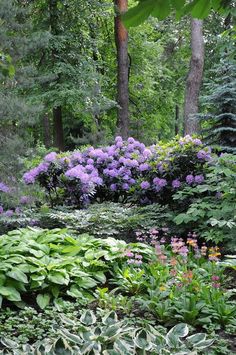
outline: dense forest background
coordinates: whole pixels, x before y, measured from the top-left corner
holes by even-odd
[[[199,80],[200,94],[197,89],[195,113],[207,114],[208,121],[190,132],[204,134],[212,125],[209,113],[223,114],[222,107],[215,111],[219,99],[214,92],[229,83],[231,92],[227,89],[226,95],[235,95],[235,29],[234,24],[235,6],[234,1],[223,14],[212,11],[204,21],[199,20],[201,28],[194,38],[194,25],[189,15],[177,21],[173,15],[162,21],[151,17],[144,23],[127,31],[126,46],[128,40],[128,48],[122,48],[122,24],[118,22],[120,10],[126,6],[128,1],[82,0],[61,1],[57,0],[27,0],[23,1],[1,0],[0,13],[1,72],[0,81],[0,119],[1,171],[7,167],[10,157],[26,154],[28,148],[37,147],[56,148],[60,150],[72,150],[79,146],[89,144],[98,145],[109,141],[117,134],[132,136],[149,145],[158,140],[167,140],[178,134],[189,133],[184,122],[186,111],[187,87]],[[201,64],[204,68],[203,77],[191,79],[189,69],[194,63],[193,52],[200,35],[206,49],[201,52]],[[117,78],[117,67],[123,59],[123,76]],[[130,0],[128,6],[131,7],[137,2]],[[231,127],[234,137],[236,128]],[[119,113],[124,108],[127,112]],[[127,83],[123,82],[127,76]],[[230,111],[231,117],[235,113]]]

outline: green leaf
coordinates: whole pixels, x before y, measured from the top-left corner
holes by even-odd
[[[137,347],[143,350],[150,350],[151,346],[152,346],[150,337],[147,332],[143,329],[139,331],[138,331],[135,336],[134,338],[134,342]]]
[[[90,277],[86,277],[88,278],[79,279],[75,282],[77,283],[79,287],[84,288],[86,289],[95,287],[97,284],[97,282],[91,278]]]
[[[70,289],[70,290],[67,291],[67,294],[72,297],[77,298],[82,298],[83,296],[82,292],[79,289],[77,285],[72,285]]]
[[[145,3],[141,2],[139,4],[132,8],[127,11],[122,17],[125,26],[128,28],[140,25],[142,23],[149,17],[155,5],[155,0],[146,0]]]
[[[171,0],[171,3],[173,7],[177,10],[181,10],[185,4],[185,0]]]
[[[70,341],[76,344],[80,344],[78,345],[82,344],[82,339],[78,336],[70,333],[65,329],[61,330],[60,332],[62,336],[67,338]]]
[[[197,343],[205,340],[206,338],[206,334],[202,333],[198,333],[196,334],[195,334],[191,336],[187,337],[187,341],[191,342],[191,344],[195,345]]]
[[[113,311],[105,315],[102,319],[103,324],[106,325],[112,325],[116,323],[117,323],[118,319],[117,314]]]
[[[16,280],[24,283],[28,283],[28,279],[25,273],[19,269],[15,268],[12,268],[12,270],[6,273],[6,275]]]
[[[94,324],[96,321],[96,317],[94,313],[90,310],[86,310],[82,315],[80,318],[81,323],[82,323],[88,326]]]
[[[36,299],[37,303],[41,309],[44,309],[49,305],[50,301],[50,295],[48,294],[39,294]]]
[[[6,298],[11,301],[21,301],[21,297],[19,292],[13,287],[7,286],[6,287],[2,286],[0,288],[0,295],[4,296]]]
[[[208,16],[209,13],[211,9],[211,1],[209,0],[198,0],[193,8],[192,7],[191,13],[194,18],[203,19]]]
[[[64,272],[55,271],[51,271],[48,275],[48,279],[52,282],[56,284],[64,285],[68,285],[70,280],[68,274]]]
[[[182,338],[187,336],[189,331],[188,329],[188,325],[184,323],[179,323],[181,324],[178,324],[172,328],[171,329],[167,334],[167,337],[171,336],[172,334],[176,337],[178,338]]]
[[[160,20],[162,20],[166,18],[170,14],[171,8],[170,4],[170,0],[156,0],[155,2],[155,6],[151,13],[152,16],[157,18]]]

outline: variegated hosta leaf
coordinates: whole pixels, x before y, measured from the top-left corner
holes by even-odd
[[[96,317],[94,313],[90,310],[86,310],[82,315],[80,318],[81,323],[82,323],[88,326],[94,324],[96,321]]]
[[[117,314],[113,311],[105,315],[102,319],[102,321],[104,325],[110,325],[115,324],[118,320]]]

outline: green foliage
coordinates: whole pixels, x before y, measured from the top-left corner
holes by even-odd
[[[215,243],[222,243],[225,249],[235,250],[235,244],[234,240],[236,228],[236,187],[235,183],[236,179],[236,169],[235,171],[236,162],[235,155],[226,154],[216,159],[209,164],[208,172],[206,175],[205,183],[192,188],[187,187],[181,191],[178,191],[173,198],[180,203],[179,207],[185,209],[174,218],[174,222],[179,226],[184,224],[191,230],[196,230],[204,238]]]
[[[70,316],[69,318],[63,315],[58,319],[60,325],[55,332],[50,331],[52,338],[47,338],[40,341],[39,339],[34,345],[21,345],[21,341],[17,340],[13,341],[8,338],[2,337],[1,342],[5,349],[1,354],[9,354],[14,348],[14,354],[22,354],[22,350],[27,352],[27,354],[33,354],[35,350],[39,354],[102,354],[114,354],[118,353],[127,354],[137,354],[153,352],[172,354],[178,354],[180,349],[186,354],[190,351],[196,351],[205,349],[211,346],[215,339],[208,339],[205,333],[195,333],[189,337],[189,327],[185,324],[181,323],[168,331],[163,329],[155,328],[149,324],[142,328],[136,325],[127,318],[120,320],[115,312],[107,312],[104,314],[95,313],[89,310],[81,311],[81,315],[79,319],[74,319]],[[25,319],[29,318],[33,330],[35,326],[36,312],[31,309],[21,312]],[[42,324],[47,328],[51,321],[51,312],[44,315],[50,320],[46,321],[42,320]],[[30,328],[29,324],[24,330],[26,335]],[[29,317],[31,314],[33,322]],[[8,321],[9,326],[12,321]],[[39,331],[36,326],[37,332]]]
[[[206,84],[206,88],[209,93],[203,97],[203,103],[207,112],[206,114],[199,115],[202,122],[203,133],[204,133],[207,143],[217,147],[222,151],[232,153],[236,153],[236,109],[235,111],[236,103],[236,64],[235,60],[231,59],[228,53],[223,55],[224,56],[211,72],[211,80]]]
[[[51,210],[47,213],[41,215],[41,220],[40,224],[45,226],[64,227],[68,227],[78,231],[80,234],[85,232],[98,237],[118,237],[126,240],[135,241],[135,230],[149,230],[152,228],[166,226],[173,215],[167,211],[167,207],[163,207],[157,204],[143,207],[133,206],[116,203],[104,203],[102,204],[95,204],[90,206],[85,210],[81,210],[59,209]]]
[[[222,12],[223,11],[230,7],[231,1],[217,0],[192,0],[190,3],[185,0],[139,0],[139,4],[130,9],[123,17],[125,23],[127,27],[137,26],[146,20],[150,15],[159,19],[162,20],[169,16],[173,9],[176,13],[177,18],[181,18],[180,17],[190,13],[193,17],[202,19],[207,17],[212,9]]]
[[[55,299],[65,293],[69,296],[77,298],[80,297],[88,301],[94,298],[89,290],[106,281],[106,273],[109,269],[110,261],[121,257],[126,244],[111,238],[106,240],[97,240],[87,235],[82,235],[76,240],[64,230],[56,229],[51,231],[29,228],[14,231],[0,237],[1,248],[0,255],[1,261],[1,284],[0,289],[1,301],[4,299],[15,303],[16,305],[21,306],[24,299],[23,295],[30,293],[37,296],[36,300],[39,307],[43,309],[49,304],[50,300]],[[32,300],[34,303],[34,296]]]

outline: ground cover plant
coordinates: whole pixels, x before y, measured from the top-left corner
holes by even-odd
[[[3,348],[11,353],[14,346],[30,354],[38,346],[40,351],[53,349],[57,352],[59,348],[64,347],[73,352],[80,351],[86,354],[91,352],[112,351],[129,345],[130,353],[141,351],[159,351],[168,345],[170,353],[181,350],[186,351],[195,347],[200,351],[206,346],[212,346],[214,336],[198,335],[181,343],[179,334],[170,339],[162,336],[183,323],[181,330],[185,339],[190,328],[192,334],[198,332],[209,333],[222,331],[230,333],[235,326],[236,305],[232,299],[233,291],[227,288],[227,281],[224,271],[224,267],[220,262],[220,250],[216,247],[208,248],[204,245],[199,245],[196,234],[188,235],[186,242],[181,238],[171,237],[167,229],[152,229],[148,232],[136,231],[137,242],[129,243],[112,238],[102,239],[83,234],[79,235],[64,229],[46,230],[31,227],[10,232],[0,237],[1,249],[1,284],[0,291],[3,309],[1,314],[6,320],[6,324],[2,326],[2,333],[7,337],[2,339]],[[38,329],[34,338],[30,340],[29,328],[16,326],[18,321],[11,320],[12,312],[8,307],[17,307],[24,308],[21,312],[24,317],[29,317],[31,326],[35,329],[35,313],[49,311],[53,305],[62,316],[59,327],[54,327],[59,315],[44,321],[43,329],[48,336],[48,340]],[[134,325],[136,319],[145,323],[141,316],[144,312],[149,320],[146,325]],[[101,317],[114,319],[106,324],[100,322]],[[111,329],[105,329],[107,324]],[[63,324],[67,324],[66,330]]]

